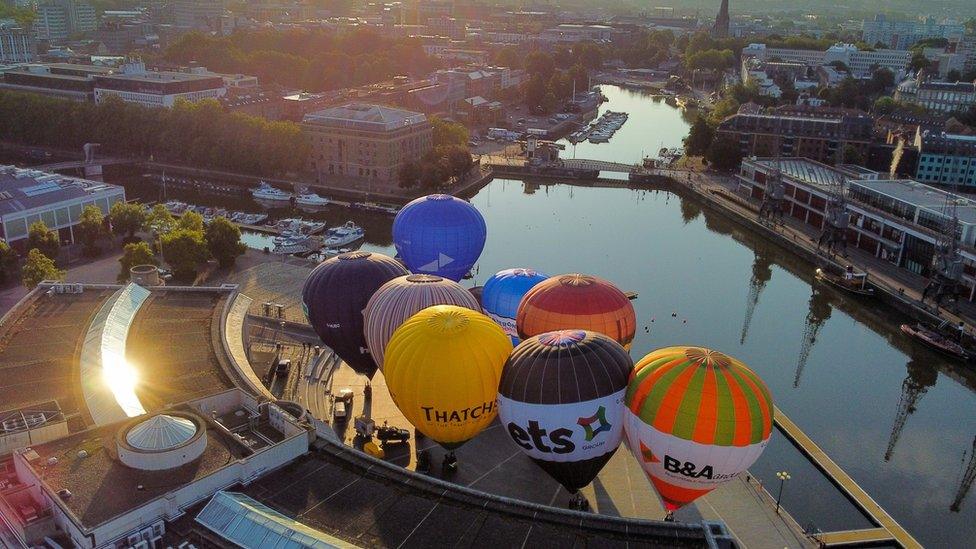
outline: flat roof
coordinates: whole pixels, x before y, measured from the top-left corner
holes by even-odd
[[[52,400],[33,405],[0,412],[0,436],[3,436],[38,428],[46,424],[54,423],[65,420],[64,415],[56,401]]]
[[[304,123],[311,124],[374,131],[389,131],[426,122],[428,118],[422,113],[416,112],[379,105],[360,103],[352,103],[341,106],[329,108],[307,114],[304,119]]]
[[[927,210],[947,216],[951,215],[949,211],[954,201],[957,216],[960,222],[967,224],[976,224],[976,202],[963,196],[912,180],[851,180],[850,184],[860,186]]]
[[[31,447],[40,457],[32,462],[35,472],[55,494],[62,489],[70,490],[71,496],[64,498],[58,497],[64,507],[70,510],[84,527],[91,528],[228,466],[235,460],[245,457],[248,453],[241,445],[204,420],[207,427],[207,445],[202,455],[191,463],[175,468],[157,471],[138,470],[124,465],[114,457],[116,433],[129,422],[122,422],[82,431],[61,439]],[[87,458],[77,456],[82,449],[87,453]],[[50,463],[50,458],[56,458],[56,463]]]
[[[12,166],[0,166],[0,216],[41,207],[54,205],[62,202],[110,191],[124,194],[123,188],[119,186],[30,169],[23,169]]]
[[[810,185],[826,189],[843,184],[846,179],[845,174],[831,167],[803,158],[781,158],[779,162],[780,172],[786,177]],[[777,159],[763,159],[750,161],[754,164],[768,170],[774,170],[777,165]]]

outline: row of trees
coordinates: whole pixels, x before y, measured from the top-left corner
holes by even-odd
[[[425,190],[432,191],[440,190],[454,183],[466,174],[473,167],[473,161],[470,153],[467,148],[453,145],[434,148],[418,160],[411,160],[402,165],[398,175],[400,187],[409,189],[419,187]]]
[[[396,39],[385,37],[369,29],[362,29],[343,35],[320,29],[296,29],[281,31],[268,29],[238,32],[226,37],[214,37],[199,33],[190,33],[183,36],[165,51],[164,60],[173,63],[183,64],[198,62],[215,71],[253,74],[266,83],[315,91],[338,89],[378,82],[409,71],[416,75],[423,75],[438,67],[438,60],[426,55],[419,40],[410,38]]]
[[[602,63],[602,58],[577,53],[576,63],[565,69],[560,68],[554,56],[547,53],[536,51],[526,56],[523,64],[529,79],[523,83],[520,90],[524,103],[537,112],[550,113],[558,109],[562,102],[571,98],[574,89],[581,92],[587,90],[589,71]],[[590,49],[580,45],[580,51],[600,52],[599,48],[589,43]],[[583,64],[584,59],[588,65]]]
[[[298,171],[305,165],[307,145],[298,125],[290,122],[274,122],[240,113],[227,113],[214,99],[192,103],[179,100],[172,109],[152,109],[113,98],[100,104],[77,102],[24,93],[0,92],[0,134],[4,139],[25,144],[77,150],[86,142],[98,142],[106,154],[144,158],[152,156],[159,160],[268,176]]]

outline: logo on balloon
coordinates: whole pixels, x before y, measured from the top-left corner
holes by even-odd
[[[438,410],[432,406],[421,406],[427,422],[444,423],[461,423],[470,420],[476,420],[485,414],[490,414],[494,412],[497,401],[490,401],[482,404],[467,408],[456,410]]]
[[[597,412],[593,416],[587,417],[581,417],[577,419],[577,424],[584,428],[585,438],[587,442],[592,441],[594,437],[604,432],[610,431],[612,426],[606,419],[606,407],[600,406]],[[595,422],[599,425],[595,428],[592,426]]]

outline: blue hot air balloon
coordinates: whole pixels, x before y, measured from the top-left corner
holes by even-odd
[[[475,207],[466,201],[445,194],[435,194],[415,199],[400,210],[393,223],[393,238],[397,252],[411,272],[418,274],[431,274],[458,281],[468,273],[479,257],[484,247],[487,232],[485,220]]]
[[[531,269],[515,268],[500,271],[487,280],[483,288],[481,300],[483,311],[503,328],[512,340],[514,346],[520,342],[516,325],[516,318],[519,304],[523,296],[535,285],[547,279],[547,275]]]

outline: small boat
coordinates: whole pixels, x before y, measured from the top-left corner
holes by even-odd
[[[365,234],[363,229],[351,221],[347,221],[344,225],[328,229],[325,234],[324,246],[327,248],[338,248],[364,238]]]
[[[297,205],[312,206],[325,206],[331,202],[327,197],[323,197],[313,192],[306,192],[298,195],[295,201]]]
[[[828,272],[819,268],[816,271],[815,278],[819,281],[840,290],[857,296],[874,297],[874,288],[867,287],[867,273],[852,273],[852,278],[848,279]]]
[[[972,358],[972,354],[957,342],[953,341],[934,329],[928,327],[920,323],[914,325],[904,324],[900,326],[901,331],[926,346],[944,355],[962,360],[968,360]]]
[[[291,194],[276,188],[262,181],[257,189],[252,190],[252,194],[253,198],[261,200],[276,201],[289,201],[295,196]]]

